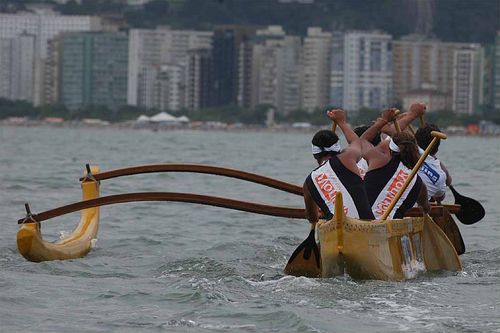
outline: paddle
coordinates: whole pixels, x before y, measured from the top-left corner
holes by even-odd
[[[477,201],[471,198],[462,195],[456,191],[452,185],[449,186],[455,198],[455,204],[461,204],[461,209],[455,214],[459,221],[464,224],[469,225],[479,222],[485,215],[485,210],[483,206]]]
[[[315,227],[316,223],[311,224],[311,229],[308,236],[296,249],[291,256],[284,270],[285,274],[296,276],[304,276],[313,278],[320,277],[321,273],[321,263],[320,250],[315,239]]]
[[[459,229],[456,223],[451,215],[446,208],[443,208],[444,212],[443,216],[433,217],[433,221],[437,224],[446,235],[454,247],[458,255],[465,253],[465,245]]]
[[[403,185],[398,192],[391,202],[389,206],[381,218],[381,220],[386,220],[389,215],[396,204],[406,189],[417,173],[423,163],[436,143],[441,139],[446,139],[447,136],[443,133],[435,131],[432,131],[431,134],[433,138],[431,142],[427,148],[421,156],[413,168],[409,176],[405,181]]]

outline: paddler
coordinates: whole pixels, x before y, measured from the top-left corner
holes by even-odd
[[[379,219],[388,208],[396,194],[410,174],[420,156],[415,138],[412,134],[405,132],[396,133],[388,140],[384,140],[374,148],[369,142],[377,132],[395,119],[397,109],[387,109],[362,136],[364,147],[368,145],[368,149],[363,149],[363,156],[369,164],[364,180],[369,203],[372,208],[375,218]],[[427,190],[421,178],[417,175],[408,186],[390,214],[388,218],[402,218],[407,210],[417,203],[423,208],[424,212],[428,212],[430,208],[427,198]],[[410,109],[411,116],[416,118],[425,111],[425,105]]]
[[[441,161],[436,157],[439,147],[440,141],[437,141],[429,155],[425,160],[421,168],[419,169],[418,174],[421,177],[427,188],[429,201],[435,201],[440,202],[444,199],[447,187],[451,185],[452,179],[447,169]],[[430,133],[433,131],[440,131],[439,126],[432,124],[427,124],[418,129],[415,134],[416,141],[420,148],[421,155],[428,146],[433,138]]]
[[[343,110],[338,109],[327,112],[328,117],[337,123],[350,143],[343,151],[341,148],[338,136],[330,130],[322,130],[316,133],[312,140],[312,152],[314,157],[319,165],[306,179],[303,186],[306,216],[310,223],[318,222],[320,208],[325,219],[331,219],[334,214],[335,194],[340,191],[343,196],[344,209],[347,216],[363,219],[373,219],[374,217],[368,202],[367,194],[356,164],[362,156],[361,143],[360,139],[345,122],[345,114]]]

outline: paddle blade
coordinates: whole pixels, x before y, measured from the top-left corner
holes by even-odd
[[[314,229],[312,229],[308,236],[296,249],[291,256],[284,270],[285,274],[296,276],[303,276],[313,278],[321,277],[321,269],[320,250],[316,243],[314,233]]]
[[[449,187],[451,190],[455,198],[455,204],[461,205],[461,208],[459,212],[455,214],[461,223],[468,225],[476,223],[480,221],[485,215],[485,210],[483,206],[477,201],[471,198],[463,196],[456,191],[454,187],[450,185]]]
[[[448,210],[444,208],[444,212],[443,216],[435,217],[433,218],[435,223],[437,224],[446,235],[454,247],[458,255],[465,253],[465,245],[462,236],[458,227],[452,216],[448,211]]]

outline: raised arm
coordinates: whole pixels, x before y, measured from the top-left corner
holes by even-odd
[[[350,144],[354,141],[359,139],[355,132],[354,132],[346,122],[345,111],[344,111],[340,109],[335,109],[327,111],[327,116],[333,121],[337,124],[337,125],[342,131],[348,143]]]
[[[388,141],[382,141],[377,147],[373,147],[373,145],[369,142],[378,131],[387,124],[393,120],[397,112],[397,109],[387,109],[382,112],[381,117],[376,120],[369,129],[366,130],[361,137],[362,145],[362,154],[363,158],[367,161],[369,166],[369,170],[375,169],[382,166],[386,164],[390,157],[387,152]]]
[[[394,108],[390,108],[383,111],[380,117],[362,134],[361,138],[364,142],[365,140],[369,142],[372,141],[376,134],[383,128],[391,122],[392,122],[398,110]]]
[[[425,114],[426,106],[424,103],[415,103],[410,106],[410,110],[402,115],[397,121],[401,130],[402,131],[406,129],[414,120],[424,115]],[[389,136],[393,136],[396,132],[394,124],[390,123],[383,127],[381,131],[389,135]]]

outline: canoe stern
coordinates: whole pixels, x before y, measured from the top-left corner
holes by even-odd
[[[338,244],[339,239],[338,224],[333,220],[319,222],[317,228],[321,251],[322,267],[322,277],[330,277],[346,273],[356,279],[375,279],[397,281],[413,278],[420,272],[425,271],[425,267],[422,244],[423,218],[406,218],[398,220],[378,221],[363,221],[346,217],[343,226],[343,247],[339,250]]]

